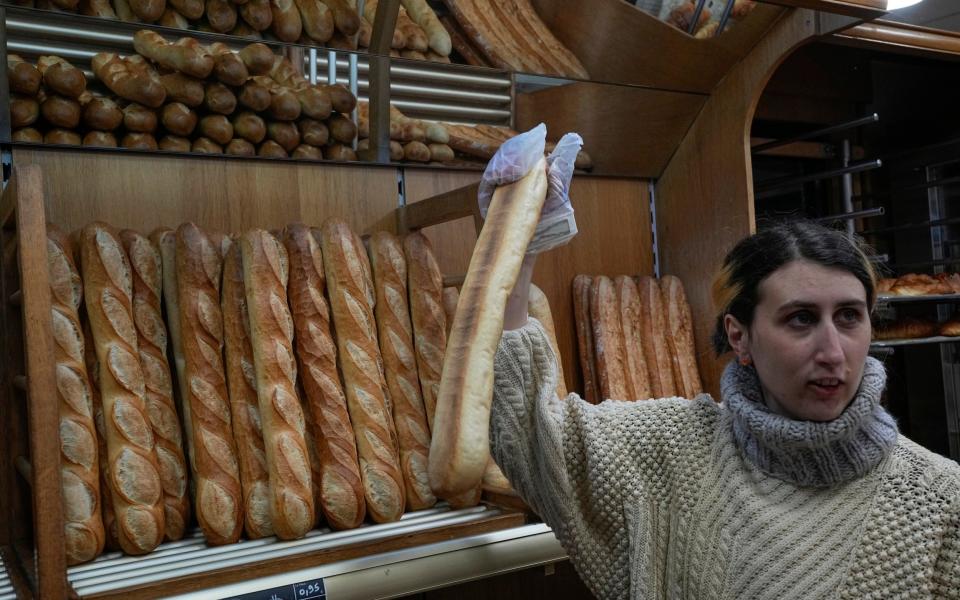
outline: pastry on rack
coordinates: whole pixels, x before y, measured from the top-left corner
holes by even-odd
[[[883,324],[874,329],[874,340],[882,340],[916,339],[934,336],[938,334],[938,324],[930,320],[911,317],[906,318]]]

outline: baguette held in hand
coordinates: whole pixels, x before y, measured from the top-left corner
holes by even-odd
[[[453,496],[475,488],[482,480],[489,457],[489,421],[493,388],[493,359],[502,331],[506,301],[517,279],[523,257],[536,228],[547,192],[546,162],[541,157],[524,177],[512,183],[496,187],[461,290],[459,305],[472,308],[457,311],[447,347],[438,397],[429,462],[430,485],[440,497]]]

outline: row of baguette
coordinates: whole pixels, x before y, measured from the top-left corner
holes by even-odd
[[[334,529],[355,528],[367,517],[376,522],[396,521],[405,511],[426,508],[437,502],[425,471],[448,330],[457,301],[457,288],[445,288],[428,239],[418,232],[401,239],[382,231],[369,237],[368,249],[343,221],[331,218],[319,230],[295,223],[275,234],[255,229],[233,239],[185,223],[175,231],[162,228],[147,236],[96,222],[70,238],[52,226],[48,227],[48,249],[60,414],[60,434],[68,561],[73,565],[94,559],[106,545],[134,555],[148,553],[162,541],[182,538],[193,513],[209,545],[236,542],[244,529],[249,539],[273,535],[286,540],[301,537],[321,520]],[[509,494],[509,484],[490,460],[485,486]],[[549,309],[541,292],[531,303],[531,313],[553,328]],[[457,507],[478,503],[480,488],[460,497],[444,498]]]
[[[877,295],[882,296],[916,296],[960,293],[960,274],[954,273],[940,273],[932,275],[913,273],[908,273],[899,277],[891,278],[881,278],[877,284]]]
[[[257,42],[235,52],[219,43],[206,47],[187,37],[171,43],[151,30],[141,30],[133,37],[137,54],[126,57],[100,52],[92,61],[92,70],[106,89],[106,96],[88,89],[84,72],[56,56],[41,56],[36,66],[12,54],[8,59],[13,140],[20,141],[78,144],[248,155],[288,156],[350,160],[357,158],[351,147],[357,127],[347,115],[356,107],[356,98],[341,85],[310,85],[287,58],[276,55],[266,46]]]
[[[660,10],[657,16],[665,22],[685,32],[690,32],[692,23],[697,11],[698,0],[664,0],[660,6]],[[714,37],[719,27],[723,12],[727,9],[728,0],[707,0],[701,8],[696,24],[692,29],[693,35],[699,39]],[[752,11],[756,4],[755,0],[730,0],[734,3],[729,9],[729,19],[733,22],[737,22],[743,19]]]
[[[883,341],[927,338],[936,336],[955,337],[960,336],[960,316],[955,315],[942,323],[930,318],[906,317],[879,323],[874,327],[873,338],[878,341]]]
[[[578,275],[573,280],[573,296],[580,365],[584,382],[585,400],[595,404],[606,399],[625,400],[640,400],[678,396],[692,399],[703,391],[697,365],[691,315],[682,284],[677,277],[667,275],[658,280],[648,276],[634,277],[623,275],[617,277]]]
[[[254,39],[274,39],[288,43],[321,44],[335,49],[352,50],[369,47],[377,1],[366,2],[362,15],[358,10],[356,0],[43,0],[19,0],[17,4],[51,10],[77,12],[89,16],[134,23],[154,24],[184,30],[193,29],[234,35]],[[426,0],[403,0],[390,49],[405,58],[450,62],[451,44],[449,36]]]

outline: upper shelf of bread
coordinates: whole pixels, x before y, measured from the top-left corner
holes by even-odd
[[[708,94],[734,63],[747,53],[786,9],[745,0],[731,0],[729,11],[722,0],[707,0],[694,26],[695,0],[665,0],[659,14],[652,14],[622,0],[594,0],[576,3],[553,0],[449,0],[430,2],[423,0],[402,0],[389,52],[395,58],[471,65],[502,73],[506,71]],[[77,27],[111,27],[131,31],[146,25],[168,36],[190,31],[190,35],[241,41],[256,40],[290,45],[367,52],[377,11],[390,9],[390,1],[367,0],[358,11],[356,0],[18,0],[13,4],[50,12],[71,13],[103,20],[99,24],[86,19],[77,21]]]

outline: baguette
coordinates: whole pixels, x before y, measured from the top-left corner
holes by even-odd
[[[21,128],[29,126],[35,123],[39,117],[40,113],[40,103],[34,98],[21,96],[13,94],[10,99],[10,107],[11,127],[16,128]]]
[[[85,314],[85,308],[81,306],[82,324],[84,339],[84,362],[86,367],[91,394],[91,402],[96,432],[97,450],[99,473],[99,487],[98,491],[100,500],[102,521],[105,534],[105,548],[114,551],[120,551],[119,535],[117,528],[117,524],[110,487],[109,463],[106,459],[107,455],[106,433],[101,396],[99,391],[98,374],[99,365],[96,354],[90,323]],[[78,252],[75,258],[79,258]]]
[[[111,132],[95,131],[89,131],[82,139],[82,146],[101,147],[108,147],[115,148],[119,146],[116,138]]]
[[[292,224],[284,229],[283,240],[289,256],[290,274],[288,289],[290,305],[294,320],[296,351],[301,382],[306,402],[308,419],[318,455],[319,471],[318,486],[319,492],[318,505],[332,529],[351,529],[360,525],[366,512],[363,483],[361,479],[356,440],[337,368],[337,351],[330,329],[330,311],[325,295],[326,281],[322,255],[315,234],[302,224]]]
[[[212,545],[232,543],[239,539],[242,521],[242,496],[222,358],[223,324],[219,301],[222,264],[219,248],[215,248],[204,233],[193,223],[185,223],[177,229],[175,254],[177,297],[180,321],[180,340],[184,362],[182,382],[185,426],[192,431],[188,436],[190,459],[195,486],[195,513],[207,542]]]
[[[71,245],[66,235],[54,226],[47,225],[47,260],[50,280],[56,380],[58,395],[60,443],[60,472],[64,503],[65,547],[68,565],[76,565],[91,560],[102,552],[105,541],[105,533],[101,514],[97,437],[92,404],[92,395],[85,363],[84,340],[78,312],[82,302],[82,281],[74,261]]]
[[[79,12],[84,15],[98,17],[98,18],[115,20],[118,18],[109,0],[82,0],[79,3]]]
[[[373,311],[372,286],[361,246],[344,221],[329,218],[323,225],[321,235],[323,260],[326,274],[342,372],[350,416],[357,439],[359,462],[368,513],[376,523],[398,520],[404,511],[404,485],[399,462],[398,442],[389,406]]]
[[[295,5],[293,0],[270,0],[270,6],[272,14],[272,18],[271,31],[279,40],[290,43],[295,42],[300,38],[302,31],[302,22],[299,11]]]
[[[13,130],[11,137],[13,142],[43,143],[44,139],[43,136],[37,129],[30,127],[23,127],[18,129]]]
[[[429,240],[420,231],[407,235],[403,242],[408,275],[409,304],[413,328],[417,366],[425,409],[430,430],[436,436],[435,417],[442,372],[447,343],[447,326],[442,301],[443,287],[442,276]]]
[[[125,22],[140,22],[141,20],[133,11],[128,1],[129,0],[112,0],[111,4],[115,12],[116,17]],[[165,9],[166,3],[164,0],[160,15],[157,19],[163,16],[163,9]]]
[[[167,333],[161,312],[162,266],[159,250],[148,238],[129,230],[123,230],[120,235],[132,268],[133,284],[133,313],[137,334],[139,358],[144,373],[146,407],[154,437],[162,487],[165,522],[165,539],[172,541],[182,538],[190,518],[190,503],[187,493],[187,468],[182,445],[181,427],[174,402],[171,375],[165,352],[167,347]]]
[[[296,6],[300,13],[304,31],[309,38],[318,43],[324,43],[330,40],[334,33],[335,22],[333,12],[320,0],[295,0]]]
[[[154,108],[161,106],[166,96],[166,92],[156,72],[148,68],[138,68],[113,53],[99,53],[92,58],[92,68],[97,78],[113,92],[122,98]]]
[[[422,53],[427,51],[429,44],[426,32],[416,23],[410,18],[405,9],[401,5],[398,15],[396,25],[404,34],[406,39],[406,44],[405,49],[416,51]]]
[[[633,279],[627,276],[619,276],[615,279],[616,297],[620,319],[623,338],[623,352],[625,376],[628,387],[628,395],[623,399],[640,400],[645,400],[652,397],[642,341],[641,311],[639,291]]]
[[[400,463],[405,483],[407,508],[411,510],[425,509],[436,504],[436,497],[430,489],[427,472],[427,462],[430,443],[430,434],[419,382],[413,340],[413,333],[407,298],[407,268],[400,239],[383,231],[373,234],[369,241],[369,256],[373,274],[376,297],[375,310],[378,333],[400,450]]]
[[[265,31],[271,27],[273,20],[273,13],[271,9],[270,0],[249,0],[240,7],[240,16],[250,27],[259,32]],[[250,72],[255,73],[252,68]],[[248,62],[248,69],[251,67]]]
[[[196,127],[198,120],[197,114],[184,104],[176,102],[166,105],[163,109],[161,115],[161,121],[165,129],[172,134],[185,137],[190,135]]]
[[[47,144],[70,145],[82,145],[82,138],[76,132],[63,129],[49,129],[44,136],[43,142]]]
[[[590,313],[593,331],[594,346],[600,395],[601,399],[627,400],[631,399],[631,391],[627,380],[624,356],[623,330],[621,325],[619,303],[613,282],[608,276],[598,276],[593,279],[590,295]]]
[[[228,143],[224,149],[225,154],[237,156],[256,156],[256,148],[248,141],[241,138],[234,138]]]
[[[661,293],[658,284],[652,277],[644,276],[637,281],[641,308],[641,337],[653,398],[674,397],[676,393],[670,356],[670,349],[666,338],[667,328]]]
[[[546,332],[556,359],[557,369],[557,386],[556,391],[558,398],[563,399],[567,397],[567,390],[565,382],[562,361],[557,340],[555,326],[548,299],[542,290],[533,283],[530,287],[528,307],[529,315],[538,320],[544,328]]]
[[[428,147],[430,154],[430,162],[447,162],[452,161],[456,158],[451,147],[447,144],[431,143]]]
[[[133,284],[130,265],[115,234],[109,226],[101,223],[93,223],[83,228],[81,236],[81,255],[85,302],[99,365],[99,380],[108,453],[103,458],[109,465],[109,492],[112,497],[119,543],[124,552],[135,555],[150,552],[160,543],[164,534],[164,521],[161,481],[153,434],[148,423],[143,375],[137,353],[137,335],[133,320],[131,300]]]
[[[132,12],[141,20],[148,23],[156,22],[162,15],[166,6],[166,0],[128,0],[129,6]]]
[[[112,131],[118,128],[123,120],[123,113],[116,103],[112,99],[105,97],[91,97],[91,99],[84,104],[82,115],[84,124],[91,129],[102,131]]]
[[[275,533],[281,539],[296,539],[304,536],[315,523],[315,506],[303,411],[296,391],[297,371],[292,345],[293,337],[293,321],[287,304],[288,262],[286,250],[274,236],[264,230],[250,230],[240,238],[245,290],[263,436],[270,482],[270,513]]]
[[[191,142],[189,139],[182,137],[170,135],[166,135],[158,141],[158,149],[173,152],[191,152]]]
[[[686,398],[692,399],[702,393],[702,385],[697,366],[692,317],[682,282],[675,276],[667,275],[661,278],[660,285],[665,309],[667,330],[667,339],[674,365],[674,379],[678,394]]]
[[[214,59],[214,67],[213,72],[217,79],[223,84],[237,87],[241,86],[246,82],[250,75],[248,68],[240,56],[224,44],[219,42],[210,45],[209,50]],[[226,3],[231,4],[225,0],[221,0]]]
[[[452,47],[462,58],[468,65],[488,67],[491,66],[490,62],[484,57],[480,50],[475,47],[462,30],[457,22],[453,17],[447,15],[439,19],[450,37]]]
[[[170,7],[185,18],[194,21],[199,20],[203,15],[205,7],[203,0],[168,0]]]
[[[590,316],[590,291],[592,283],[590,276],[584,275],[578,275],[574,278],[572,287],[573,295],[573,302],[578,345],[579,359],[584,387],[585,400],[593,405],[600,401],[598,395],[599,385],[597,381],[595,355],[592,326]]]
[[[452,50],[452,44],[450,36],[438,19],[436,14],[425,0],[400,0],[412,20],[418,24],[427,35],[429,47],[438,54],[444,56],[449,56]]]
[[[257,539],[273,535],[274,531],[269,508],[270,502],[269,475],[262,431],[252,346],[249,331],[249,324],[240,247],[234,243],[227,253],[224,263],[221,303],[224,325],[226,368],[234,437],[237,447],[243,498],[243,510],[245,529],[248,538]]]
[[[238,14],[234,3],[227,0],[206,0],[206,8],[205,12],[207,20],[212,30],[219,33],[227,33],[233,30],[237,24]]]
[[[224,115],[208,115],[200,119],[199,128],[202,135],[221,145],[227,145],[234,137],[234,128],[230,121]]]
[[[182,38],[175,43],[170,43],[157,33],[151,30],[140,30],[134,34],[134,47],[140,55],[153,61],[164,68],[177,71],[189,76],[204,80],[212,72],[214,65],[213,57],[195,40],[191,38]]]
[[[293,150],[290,156],[297,159],[312,160],[322,160],[323,158],[322,152],[320,148],[309,144],[301,143]]]
[[[351,7],[345,0],[321,0],[329,9],[333,16],[336,29],[346,36],[353,36],[359,31],[360,25],[360,18],[355,7]]]
[[[403,145],[404,153],[404,159],[409,161],[420,162],[429,162],[431,159],[431,153],[429,148],[421,142],[413,141]]]
[[[42,80],[42,76],[37,67],[23,60],[20,56],[13,54],[7,54],[8,67],[7,78],[10,92],[32,97],[38,93]]]
[[[204,82],[178,72],[165,74],[160,76],[161,82],[166,92],[167,100],[174,102],[180,102],[190,107],[195,108],[201,105],[204,99]]]
[[[56,95],[49,95],[40,103],[40,112],[46,122],[55,127],[59,127],[67,129],[74,129],[79,125],[81,114],[81,108],[78,102],[75,100]]]
[[[442,302],[446,320],[446,334],[449,339],[450,330],[452,326],[459,298],[459,290],[455,287],[444,287],[442,294]]]
[[[378,5],[378,0],[367,0],[364,5],[363,10],[363,15],[366,21],[372,25],[375,21],[376,12]],[[400,28],[395,27],[392,36],[390,49],[399,50],[406,46],[406,38]]]
[[[39,56],[37,66],[43,77],[43,83],[49,91],[67,98],[76,99],[80,97],[86,89],[86,77],[82,71],[58,56]]]
[[[494,193],[484,226],[480,233],[462,289],[460,302],[472,310],[457,312],[446,353],[437,401],[429,463],[430,486],[441,497],[452,497],[480,486],[489,457],[489,419],[493,388],[492,360],[502,332],[506,300],[517,279],[523,255],[536,227],[547,192],[546,163],[541,158],[529,173],[516,182],[498,188]]]
[[[185,17],[171,7],[167,7],[164,11],[157,23],[163,26],[173,28],[186,30],[190,28],[190,24]]]

